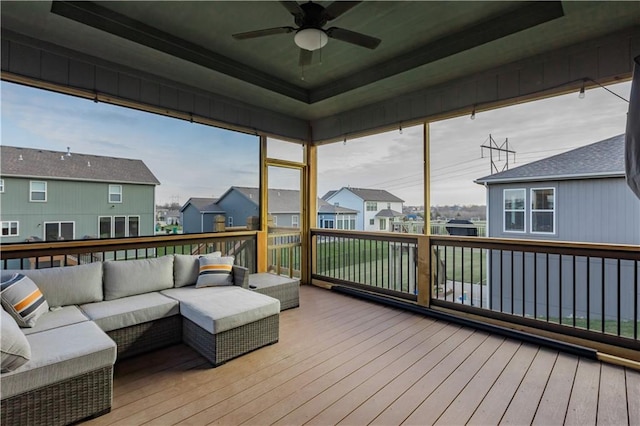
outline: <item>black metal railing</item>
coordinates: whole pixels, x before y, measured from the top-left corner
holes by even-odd
[[[421,289],[428,292],[428,307],[449,309],[628,348],[640,349],[638,330],[640,326],[640,248],[636,246],[487,238],[477,237],[427,236],[313,229],[311,234],[314,253],[312,279],[376,292],[417,301]],[[431,251],[430,270],[420,275],[418,269],[418,247],[420,239],[426,239],[421,246]],[[428,283],[418,282],[419,276]]]
[[[310,233],[315,242],[315,256],[313,278],[329,282],[350,285],[412,300],[417,300],[417,239],[415,235],[322,230],[314,230]]]
[[[148,237],[85,240],[3,244],[1,250],[1,269],[36,269],[61,266],[71,266],[105,260],[121,260],[151,258],[172,254],[204,254],[220,251],[223,256],[235,256],[235,264],[247,267],[254,273],[257,268],[257,239],[255,231],[201,234],[163,235]]]

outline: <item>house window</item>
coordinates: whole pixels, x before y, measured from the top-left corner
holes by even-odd
[[[1,224],[1,236],[18,236],[19,234],[19,222],[17,221],[2,221]]]
[[[67,240],[73,240],[75,237],[75,222],[45,222],[45,233],[44,238],[46,241]]]
[[[99,219],[99,238],[111,238],[134,237],[140,236],[140,216],[101,216]]]
[[[228,222],[228,227],[233,227],[233,217],[231,216],[229,216],[227,220]]]
[[[387,230],[387,228],[386,219],[382,218],[381,218],[379,222],[379,229],[382,230]]]
[[[297,215],[292,215],[292,227],[297,228],[299,227],[299,216]]]
[[[122,203],[122,185],[109,185],[109,189],[108,198],[110,203]]]
[[[41,181],[30,181],[30,202],[47,202],[47,182]]]
[[[503,194],[504,198],[504,232],[525,232],[525,201],[526,193],[525,189],[505,189]]]
[[[387,203],[387,209],[391,209],[391,203]]]
[[[322,225],[321,227],[325,229],[333,229],[334,227],[334,220],[329,219],[325,219],[322,221]]]
[[[375,223],[375,219],[370,219],[369,222],[370,225],[374,225]]]
[[[139,216],[129,216],[128,219],[128,236],[131,237],[136,237],[140,236],[140,229],[139,224],[140,220]]]
[[[0,179],[0,193],[4,193],[4,179]]]
[[[377,202],[366,202],[366,211],[377,211]]]
[[[350,228],[348,229],[355,230],[356,228],[356,220],[355,216],[350,216],[349,223],[350,221]]]
[[[555,233],[555,188],[535,188],[531,190],[531,233]]]
[[[342,230],[340,229],[344,229],[344,222],[342,217],[340,216],[338,216],[337,219],[337,229]]]
[[[273,220],[273,226],[277,226],[277,216],[272,216]]]

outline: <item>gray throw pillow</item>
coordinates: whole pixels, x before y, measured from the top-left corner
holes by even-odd
[[[203,255],[194,255],[174,254],[174,287],[178,288],[195,284],[198,278],[199,272],[199,257],[203,256],[210,257],[221,257],[222,253],[219,251]]]
[[[2,373],[13,371],[23,365],[31,359],[31,349],[26,337],[22,332],[19,327],[10,314],[3,309],[0,309],[1,313],[0,324],[1,331],[0,336],[0,368]]]
[[[232,270],[234,261],[234,257],[216,257],[212,258],[203,256],[199,258],[199,275],[196,284],[196,288],[216,286],[224,286],[233,285],[233,277]]]
[[[124,297],[156,291],[172,288],[174,284],[173,277],[173,263],[174,259],[173,255],[168,255],[157,258],[114,261],[106,261],[103,263],[104,273],[104,300],[112,300]]]
[[[0,291],[1,303],[4,308],[16,322],[20,327],[31,327],[35,326],[36,320],[43,314],[48,311],[49,307],[42,293],[36,284],[28,277],[20,273],[8,274],[2,274],[0,285]]]

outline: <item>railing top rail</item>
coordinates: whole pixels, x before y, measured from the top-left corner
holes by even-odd
[[[49,253],[62,254],[69,254],[132,249],[141,248],[204,243],[214,241],[223,241],[244,238],[252,238],[257,235],[257,231],[241,231],[237,232],[190,234],[180,234],[122,238],[63,241],[52,241],[25,243],[13,243],[3,244],[0,248],[0,252],[5,259],[22,257],[25,253],[29,256],[45,255]]]
[[[561,241],[518,239],[513,239],[485,237],[441,236],[429,236],[432,245],[442,245],[479,248],[492,249],[499,249],[515,251],[542,252],[557,254],[568,254],[580,256],[592,256],[605,257],[619,255],[632,259],[640,260],[640,246],[628,244],[613,244]]]
[[[345,237],[358,238],[370,240],[388,241],[397,242],[409,242],[416,243],[420,234],[407,234],[388,232],[372,232],[349,230],[340,230],[328,229],[315,228],[311,229],[311,236],[326,236]]]

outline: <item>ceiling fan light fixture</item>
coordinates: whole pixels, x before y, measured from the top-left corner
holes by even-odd
[[[325,46],[328,41],[328,37],[326,33],[320,29],[314,28],[306,28],[297,32],[294,38],[295,44],[299,47],[306,50],[310,51],[314,51],[319,49]]]

